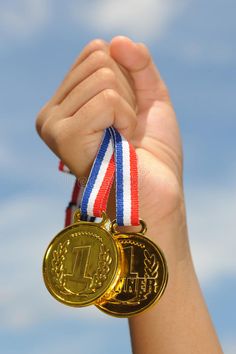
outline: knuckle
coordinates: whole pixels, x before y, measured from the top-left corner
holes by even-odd
[[[111,89],[104,89],[106,90],[102,90],[104,91],[102,92],[105,103],[105,104],[112,105],[113,105],[113,106],[118,104],[120,100],[120,96],[119,95],[115,90]]]
[[[54,124],[53,125],[51,121],[46,121],[43,125],[41,131],[41,136],[42,138],[46,143],[53,151],[57,151],[59,146],[65,146],[66,143],[67,145],[67,141],[66,136],[67,138],[66,130],[60,128],[60,124]]]
[[[107,45],[105,41],[101,39],[95,39],[91,41],[86,45],[85,50],[88,54],[92,54],[94,52],[98,50],[105,51],[107,50]]]
[[[44,122],[48,115],[48,105],[44,105],[46,106],[43,106],[37,115],[35,124],[36,128],[37,131],[40,136],[41,134],[41,130]]]
[[[39,113],[38,117],[36,121],[36,128],[39,134],[44,141],[47,142],[47,140],[51,140],[51,139],[53,136],[53,132],[51,128],[51,123],[54,119],[56,117],[59,115],[59,107],[57,106],[52,107],[48,107],[48,105],[45,105]]]
[[[105,41],[99,38],[97,38],[89,42],[88,47],[90,47],[90,48],[95,50],[99,48],[101,49],[104,48],[104,50],[107,46]]]
[[[46,123],[45,121],[41,128],[40,135],[43,140],[49,145],[50,145],[50,143],[53,139],[53,132],[51,128],[51,126],[47,120]]]
[[[105,51],[99,50],[97,50],[91,54],[92,58],[92,60],[97,66],[102,67],[108,66],[109,64],[110,59],[108,55]]]
[[[117,87],[117,81],[116,76],[114,72],[111,68],[105,67],[101,68],[97,71],[97,73],[98,79],[104,83],[108,86],[115,87]]]

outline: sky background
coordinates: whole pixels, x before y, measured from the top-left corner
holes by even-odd
[[[235,252],[236,248],[236,158],[236,110],[235,106],[236,78],[236,1],[232,0],[104,0],[79,1],[43,0],[0,0],[0,117],[1,121],[0,138],[0,239],[1,243],[0,270],[0,352],[7,354],[61,354],[72,352],[78,354],[131,353],[127,321],[105,315],[94,308],[76,309],[63,306],[51,297],[44,286],[41,274],[41,265],[44,252],[53,235],[57,233],[63,224],[65,206],[71,192],[73,178],[57,172],[57,159],[40,140],[35,131],[34,124],[37,113],[54,92],[72,63],[87,42],[98,37],[109,40],[115,35],[121,34],[130,36],[135,40],[145,42],[168,85],[177,114],[183,138],[185,159],[184,178],[190,241],[197,272],[207,303],[223,347],[226,354],[236,354],[236,322],[235,318],[236,272]]]

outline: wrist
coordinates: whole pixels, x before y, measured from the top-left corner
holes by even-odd
[[[154,210],[150,211],[142,211],[141,216],[146,223],[147,227],[147,231],[146,236],[156,243],[163,251],[167,259],[167,263],[172,263],[174,267],[183,262],[189,265],[187,266],[192,266],[191,255],[189,244],[187,225],[186,218],[186,213],[184,200],[182,197],[176,205],[175,209],[171,211],[168,215],[164,215],[162,219],[155,217],[155,213],[157,216],[157,211]]]
[[[140,217],[146,224],[147,228],[147,232],[145,235],[158,245],[163,251],[167,259],[167,262],[171,262],[175,266],[182,261],[187,262],[189,266],[192,266],[191,255],[188,238],[188,234],[186,220],[186,214],[184,197],[182,189],[180,189],[171,196],[171,204],[173,207],[168,214],[163,214],[160,216],[159,204],[149,206],[143,203],[144,198],[140,200]],[[115,208],[115,189],[113,186],[109,199],[107,211],[110,218],[112,220],[116,219]],[[137,232],[140,230],[140,226],[136,227],[123,227],[119,229],[124,232]]]

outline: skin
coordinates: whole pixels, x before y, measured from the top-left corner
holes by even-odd
[[[146,46],[141,43],[135,43],[126,37],[117,36],[109,43],[99,40],[92,41],[82,51],[54,95],[38,114],[36,125],[38,133],[49,147],[71,170],[77,177],[88,176],[105,128],[113,125],[134,145],[138,157],[139,181],[140,217],[145,220],[148,226],[147,236],[159,245],[168,260],[169,280],[167,288],[159,303],[147,311],[129,320],[133,352],[137,354],[198,354],[215,354],[223,353],[201,292],[192,261],[187,232],[182,176],[182,153],[181,140],[176,117],[167,88],[158,71]],[[110,196],[108,215],[114,215],[114,195]]]

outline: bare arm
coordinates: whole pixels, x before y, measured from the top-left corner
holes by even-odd
[[[141,125],[146,132],[143,136],[140,131],[141,138],[137,133],[139,160],[145,159],[142,165],[142,172],[140,187],[141,216],[148,223],[148,236],[161,246],[166,256],[169,270],[169,281],[166,291],[158,304],[149,310],[129,320],[133,350],[134,354],[168,354],[223,353],[221,348],[200,289],[192,261],[188,240],[183,190],[182,185],[182,149],[175,115],[165,85],[154,65],[147,49],[141,45],[137,46],[123,38],[113,40],[111,52],[114,58],[121,64],[129,70],[133,79],[139,109],[138,113],[139,119],[146,122]],[[151,157],[146,151],[151,152]]]
[[[182,156],[181,141],[175,114],[166,87],[155,66],[148,50],[144,45],[135,43],[124,37],[116,37],[109,44],[99,40],[92,42],[85,48],[52,98],[41,111],[37,119],[37,129],[41,137],[77,177],[88,175],[92,163],[99,145],[104,129],[113,124],[136,148],[138,157],[140,180],[140,214],[148,226],[148,236],[162,248],[166,256],[169,269],[169,282],[165,293],[159,303],[144,313],[129,320],[134,354],[186,354],[204,353],[209,354],[222,353],[217,337],[200,290],[192,262],[188,241],[182,181]],[[112,198],[110,203],[114,205]]]
[[[157,237],[157,241],[165,253],[168,261],[169,275],[169,281],[166,291],[158,304],[146,312],[129,320],[133,350],[134,354],[168,353],[172,354],[205,353],[220,354],[222,351],[202,295],[194,269],[192,262],[188,244],[184,215],[181,214],[181,210],[177,210],[164,220],[162,226],[158,223],[149,223],[149,238]]]

